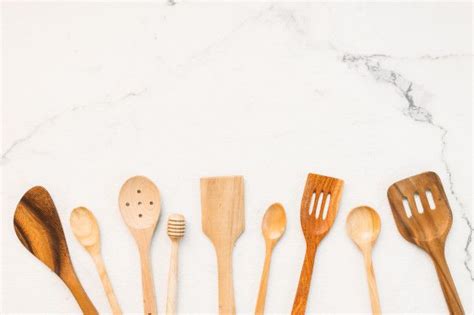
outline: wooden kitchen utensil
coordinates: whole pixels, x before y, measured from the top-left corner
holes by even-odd
[[[50,195],[46,189],[40,186],[36,186],[27,191],[23,196],[17,206],[14,216],[14,226],[16,234],[21,242],[32,254],[46,265],[55,273],[60,277],[72,293],[84,314],[99,314],[84,290],[74,270],[70,257],[66,241],[60,219],[53,201]]]
[[[301,203],[300,218],[303,232],[306,242],[306,252],[297,291],[293,305],[292,314],[304,314],[306,309],[307,300],[309,292],[316,250],[319,244],[329,231],[334,221],[339,205],[343,184],[342,180],[330,177],[314,174],[309,174],[307,178],[306,184]]]
[[[232,253],[235,242],[244,230],[245,220],[244,221],[243,184],[243,177],[239,176],[231,176],[227,177],[221,177],[201,178],[201,189],[202,227],[204,232],[214,245],[216,251],[218,268],[219,300],[219,314],[235,314],[234,291],[233,287],[232,266]]]
[[[157,314],[157,310],[154,285],[149,253],[151,241],[161,212],[159,191],[155,184],[147,178],[142,176],[136,176],[127,180],[122,187],[119,196],[119,205],[121,214],[124,221],[128,227],[136,242],[138,247],[141,262],[143,294],[144,310],[146,315],[153,315]]]
[[[285,231],[286,227],[286,216],[285,211],[282,205],[278,203],[274,203],[268,208],[264,216],[262,223],[262,233],[264,237],[266,249],[265,261],[260,284],[255,314],[263,314],[264,312],[267,288],[271,257],[273,249]]]
[[[70,217],[70,222],[71,228],[76,238],[91,256],[95,264],[105,291],[108,300],[114,315],[122,314],[121,310],[109,279],[101,253],[100,236],[99,228],[95,217],[91,211],[83,207],[78,207],[73,210]]]
[[[359,248],[362,252],[366,269],[372,310],[372,314],[381,314],[380,304],[371,255],[373,246],[379,235],[381,226],[379,214],[373,209],[367,206],[362,206],[354,209],[348,215],[346,222],[346,229],[349,236]]]
[[[171,214],[168,219],[168,226],[167,230],[168,234],[171,240],[171,249],[170,266],[168,278],[168,290],[166,310],[166,314],[171,315],[176,314],[176,298],[177,288],[178,266],[178,248],[179,242],[185,233],[185,219],[183,215],[179,214]]]
[[[404,179],[395,183],[388,188],[388,198],[397,227],[402,236],[408,241],[416,245],[428,253],[432,259],[436,269],[438,276],[449,310],[451,314],[464,314],[463,308],[445,258],[445,241],[452,224],[452,213],[444,190],[439,176],[433,172],[427,172]]]

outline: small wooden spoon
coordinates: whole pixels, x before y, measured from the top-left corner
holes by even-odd
[[[155,184],[147,178],[142,176],[136,176],[127,180],[122,187],[119,196],[119,206],[123,219],[136,241],[139,250],[141,263],[144,309],[146,315],[153,315],[157,314],[157,310],[154,286],[149,255],[151,241],[161,212],[159,191]]]
[[[262,223],[262,233],[265,239],[266,251],[265,261],[260,284],[255,314],[263,314],[264,312],[267,288],[271,257],[273,249],[285,231],[286,227],[286,216],[285,211],[282,205],[278,203],[274,203],[268,208],[264,216]]]
[[[104,288],[108,300],[112,310],[113,314],[123,314],[118,303],[108,276],[100,250],[101,249],[100,242],[100,231],[95,217],[91,211],[83,207],[78,207],[73,210],[70,217],[70,224],[75,237],[91,256],[95,264]]]
[[[349,236],[360,249],[363,253],[366,270],[372,309],[373,314],[381,314],[380,304],[379,300],[377,287],[373,268],[371,255],[373,246],[379,235],[381,226],[379,214],[375,210],[367,206],[363,206],[353,209],[348,216],[346,222],[346,229]]]

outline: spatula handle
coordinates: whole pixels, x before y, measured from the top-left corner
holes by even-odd
[[[306,252],[303,265],[300,276],[298,287],[293,306],[292,311],[292,315],[296,315],[305,314],[307,302],[311,281],[314,263],[317,245],[311,244],[307,244]]]
[[[451,314],[465,314],[459,297],[453,280],[448,266],[445,257],[444,250],[444,246],[434,246],[429,249],[431,250],[430,254],[434,263],[437,273],[448,308]]]
[[[80,307],[82,311],[85,315],[99,315],[95,307],[91,301],[88,296],[77,277],[72,267],[68,267],[69,264],[64,264],[63,267],[63,271],[68,271],[63,273],[68,276],[62,277],[65,283],[70,290]],[[70,268],[72,270],[66,270]]]
[[[144,313],[146,315],[157,315],[157,309],[156,302],[154,285],[150,263],[149,250],[147,247],[144,246],[140,248],[141,269],[142,275],[142,287],[143,291]]]
[[[232,253],[229,249],[229,251],[217,251],[218,269],[218,279],[219,310],[219,314],[235,314],[234,290],[233,287],[232,262]]]

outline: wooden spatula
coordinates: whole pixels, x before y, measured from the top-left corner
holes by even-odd
[[[75,273],[73,266],[71,262],[66,241],[61,223],[56,208],[50,195],[44,187],[36,186],[27,191],[21,199],[16,209],[14,216],[14,225],[15,231],[22,244],[37,258],[45,264],[55,273],[60,277],[72,293],[84,314],[99,314],[87,295]]]
[[[135,239],[139,251],[141,264],[144,311],[146,315],[157,315],[157,309],[154,284],[150,260],[150,247],[152,239],[161,211],[159,190],[153,182],[144,176],[136,176],[127,180],[123,185],[120,191],[119,198],[119,205],[121,214],[124,221]]]
[[[300,217],[303,232],[306,242],[306,252],[298,287],[293,306],[292,314],[304,314],[305,312],[311,281],[316,251],[319,244],[329,231],[333,224],[338,210],[343,184],[342,180],[330,177],[314,174],[309,174],[306,183],[301,204]]]
[[[433,172],[426,172],[397,182],[390,186],[388,190],[388,198],[397,227],[402,236],[408,241],[418,246],[430,255],[435,266],[439,279],[449,310],[451,314],[464,314],[463,308],[445,258],[445,241],[452,224],[452,215],[450,207],[439,176]]]
[[[230,176],[228,177],[223,177],[201,178],[201,185],[202,228],[204,232],[214,245],[216,251],[218,268],[219,302],[219,314],[235,314],[234,296],[232,270],[232,253],[235,242],[244,230],[245,220],[244,221],[243,182],[243,177],[237,176]]]

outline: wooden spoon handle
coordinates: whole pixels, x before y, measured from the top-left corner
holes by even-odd
[[[171,252],[170,265],[168,277],[167,303],[166,306],[166,314],[171,315],[176,314],[176,299],[177,285],[178,263],[178,241],[173,240],[171,243]]]
[[[266,247],[266,252],[264,265],[261,278],[259,291],[258,294],[257,304],[256,305],[255,314],[261,315],[264,314],[265,303],[267,290],[268,280],[272,251],[272,247],[268,245]]]
[[[100,254],[91,255],[95,264],[105,291],[108,300],[113,314],[118,315],[122,314],[121,310],[114,292],[104,264],[102,256]]]
[[[98,312],[86,293],[76,275],[74,271],[71,266],[71,270],[64,273],[68,276],[64,276],[63,279],[65,283],[70,290],[80,307],[82,311],[85,315],[98,315]],[[65,265],[63,270],[70,269],[67,267]]]
[[[144,247],[140,247],[141,273],[142,271],[142,287],[143,293],[144,311],[145,315],[157,315],[157,308],[155,296],[155,292],[153,279],[148,248]]]
[[[366,251],[362,254],[364,254],[364,259],[367,276],[368,285],[369,289],[369,293],[371,302],[372,312],[374,314],[381,314],[381,310],[380,305],[378,292],[375,275],[373,267],[371,255],[370,251]]]
[[[464,310],[459,297],[453,280],[448,266],[446,261],[444,251],[444,247],[438,246],[431,248],[430,256],[432,257],[442,289],[448,308],[451,314],[464,314]]]
[[[232,250],[223,250],[217,251],[218,269],[218,276],[219,314],[235,314],[235,310],[234,293],[233,284],[232,261]]]
[[[298,287],[293,306],[292,311],[292,315],[306,314],[305,313],[307,302],[311,281],[313,269],[317,245],[307,244],[306,252],[300,276]]]

